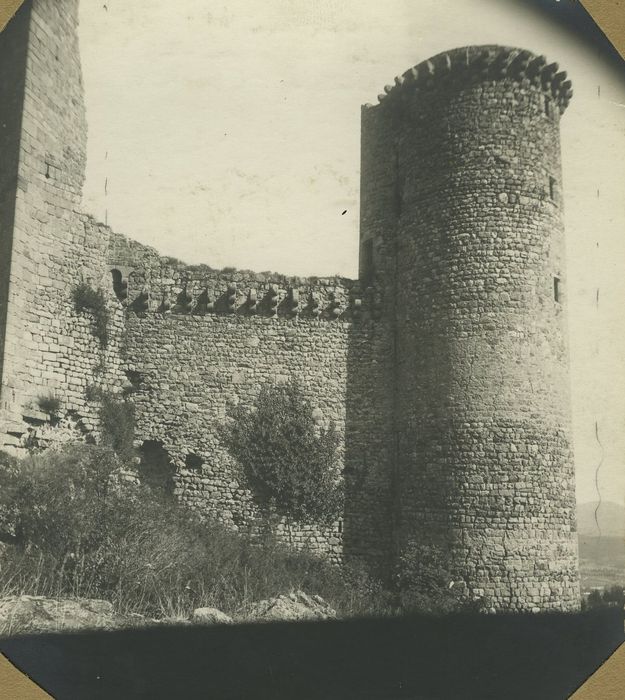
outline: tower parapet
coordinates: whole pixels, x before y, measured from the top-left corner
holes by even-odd
[[[386,85],[383,92],[378,95],[378,102],[405,98],[408,93],[419,91],[424,92],[454,83],[462,89],[467,89],[472,83],[505,79],[534,86],[542,91],[546,97],[551,97],[562,114],[568,106],[573,95],[572,82],[568,79],[566,71],[561,71],[557,62],[549,63],[545,56],[537,56],[526,50],[495,45],[485,46],[471,46],[452,50],[439,54],[412,67],[400,76],[395,77],[393,84]]]

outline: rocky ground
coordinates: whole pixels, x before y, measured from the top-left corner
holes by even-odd
[[[337,614],[320,596],[310,596],[300,590],[270,599],[253,603],[243,612],[232,618],[216,608],[204,607],[195,609],[189,618],[169,618],[153,619],[137,614],[120,615],[108,601],[93,599],[56,599],[39,596],[20,595],[0,598],[0,636],[12,636],[23,634],[96,629],[106,630],[169,624],[185,625],[202,624],[228,624],[248,622],[263,622],[336,619]]]

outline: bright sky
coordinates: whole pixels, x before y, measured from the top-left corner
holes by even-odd
[[[498,43],[530,49],[560,63],[573,80],[575,96],[561,123],[569,266],[569,301],[574,419],[578,499],[596,500],[596,466],[602,499],[623,502],[625,494],[625,236],[625,75],[615,75],[598,56],[514,3],[497,0],[270,0],[254,3],[247,0],[81,0],[80,28],[89,131],[85,208],[118,230],[187,262],[305,275],[339,274],[354,277],[357,269],[360,104],[374,101],[384,85],[412,65],[443,50],[469,44]]]

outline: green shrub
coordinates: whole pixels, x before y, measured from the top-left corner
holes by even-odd
[[[110,313],[107,306],[106,297],[102,289],[93,289],[87,282],[81,282],[72,289],[72,296],[76,313],[88,312],[92,314],[95,322],[94,329],[94,335],[99,339],[102,346],[106,346],[109,338],[108,327],[110,319]]]
[[[101,392],[99,397],[101,404],[99,411],[100,426],[102,434],[102,444],[111,448],[119,457],[125,463],[131,462],[135,456],[134,440],[135,436],[135,410],[133,404],[125,400],[121,400],[106,392]]]
[[[262,388],[254,412],[236,407],[232,412],[232,421],[225,439],[228,448],[241,467],[259,505],[270,512],[274,510],[279,514],[303,522],[330,522],[338,516],[342,507],[342,484],[338,481],[337,458],[338,437],[333,426],[325,430],[316,431],[312,418],[312,409],[296,382],[281,385],[268,384]]]
[[[85,389],[85,398],[88,402],[92,402],[101,401],[106,392],[102,388],[96,384],[89,384]]]
[[[214,523],[201,521],[191,511],[155,498],[150,490],[139,485],[121,487],[116,475],[121,462],[111,449],[96,446],[74,445],[59,451],[47,451],[20,461],[8,457],[0,458],[0,522],[5,532],[20,544],[9,549],[0,561],[0,594],[96,597],[110,600],[119,612],[136,612],[153,616],[187,616],[196,606],[214,606],[230,614],[243,613],[252,602],[299,589],[322,596],[345,616],[388,613],[385,597],[379,585],[355,566],[339,568],[306,553],[293,553],[270,537],[259,545]]]
[[[42,412],[47,413],[55,417],[59,412],[61,405],[60,399],[54,395],[50,394],[45,396],[39,396],[37,399],[37,406]]]
[[[0,468],[0,511],[11,514],[13,532],[20,546],[34,545],[56,556],[61,556],[93,547],[106,533],[108,519],[105,512],[115,496],[110,489],[111,475],[119,466],[119,461],[111,451],[87,445],[77,445],[61,451],[50,450],[26,457],[19,461],[6,458]]]

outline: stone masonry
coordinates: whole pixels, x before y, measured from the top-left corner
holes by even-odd
[[[0,293],[0,448],[20,453],[34,440],[98,439],[97,404],[90,386],[117,393],[130,389],[137,416],[137,448],[170,464],[177,497],[189,507],[242,531],[254,528],[259,510],[221,439],[231,405],[253,406],[262,384],[297,378],[314,408],[311,421],[337,426],[346,497],[345,513],[331,528],[283,521],[280,534],[295,546],[311,549],[336,561],[358,557],[376,573],[389,572],[400,562],[435,551],[461,597],[481,600],[485,610],[574,610],[580,607],[569,398],[559,121],[572,95],[570,83],[556,65],[522,50],[491,46],[449,51],[410,69],[362,112],[361,245],[359,280],[303,278],[186,265],[112,231],[80,210],[87,134],[76,27],[78,0],[29,0],[0,36],[0,246],[2,253]],[[97,340],[91,315],[74,311],[72,289],[81,281],[104,291],[110,313],[107,343]],[[42,396],[60,401],[56,417],[41,410]]]

